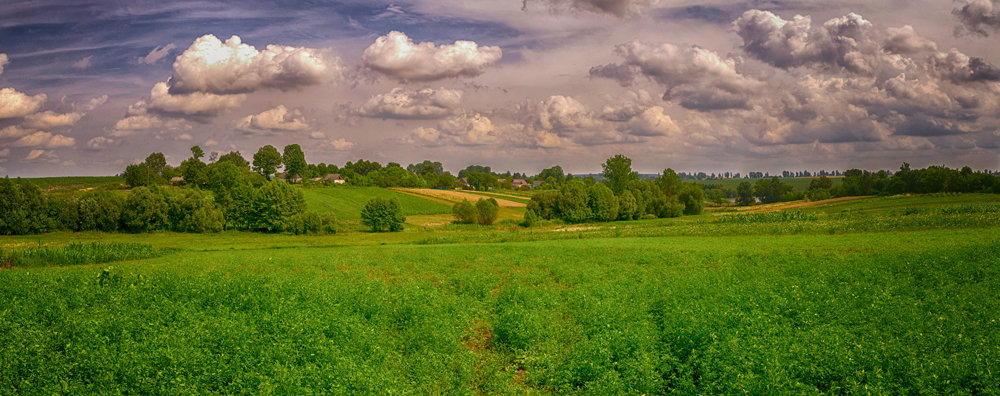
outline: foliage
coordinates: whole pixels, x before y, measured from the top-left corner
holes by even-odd
[[[640,213],[638,203],[631,191],[626,190],[618,197],[619,205],[619,209],[618,220],[629,220],[636,219]]]
[[[7,235],[16,235],[42,232],[48,229],[48,201],[47,197],[40,188],[20,178],[13,180],[5,176],[0,182],[0,234]]]
[[[620,154],[607,159],[602,165],[604,180],[605,184],[616,194],[621,194],[628,184],[639,180],[638,173],[632,170],[631,165],[631,159]]]
[[[292,233],[296,235],[309,234],[331,234],[336,233],[336,228],[337,224],[335,215],[331,213],[322,213],[311,211],[304,211],[304,212],[296,214],[288,218],[284,223],[284,227],[283,231]]]
[[[406,219],[401,210],[398,201],[391,199],[373,198],[366,204],[361,213],[362,223],[371,228],[372,232],[394,232],[403,230],[403,224]]]
[[[165,157],[162,153],[155,152],[147,156],[144,163],[149,167],[149,169],[152,173],[156,175],[162,175],[162,173],[167,164]]]
[[[481,199],[477,201],[475,205],[476,213],[476,222],[481,225],[492,225],[496,220],[499,214],[499,205],[494,198],[490,198],[486,199]]]
[[[751,205],[755,202],[753,186],[748,182],[745,181],[740,183],[737,187],[737,198],[736,203],[741,206],[746,206]]]
[[[282,157],[282,163],[289,178],[294,175],[302,175],[303,171],[308,166],[303,152],[298,144],[291,144],[284,147]]]
[[[126,230],[132,232],[147,232],[166,229],[169,223],[167,202],[162,189],[155,187],[138,187],[133,189],[125,200],[122,215],[122,222]]]
[[[271,232],[284,231],[287,227],[286,222],[294,216],[303,213],[306,208],[305,200],[301,191],[282,181],[272,180],[261,187],[253,190],[253,198],[244,216],[244,222],[253,230]]]
[[[758,179],[754,187],[754,196],[758,198],[763,203],[771,203],[782,202],[785,198],[786,195],[793,191],[789,185],[783,183],[776,176],[769,179]]]
[[[123,174],[127,186],[131,187],[146,186],[155,183],[159,175],[154,175],[150,167],[145,163],[138,164],[132,164],[127,166]]]
[[[683,213],[686,215],[696,215],[701,214],[703,210],[705,197],[704,191],[697,183],[685,183],[678,195],[678,201],[684,205]]]
[[[613,221],[618,219],[619,205],[618,199],[610,188],[603,184],[595,184],[588,187],[588,194],[587,203],[593,216],[593,220],[601,222]]]
[[[558,217],[557,206],[560,199],[560,191],[543,191],[533,195],[530,202],[527,205],[527,210],[533,212],[541,218],[547,220],[551,220]]]
[[[476,221],[477,211],[476,207],[467,199],[463,199],[463,200],[454,204],[453,209],[453,215],[455,219],[454,223],[465,224],[471,224]]]
[[[183,161],[182,162],[179,168],[181,175],[188,184],[204,186],[208,183],[208,174],[209,170],[208,166],[197,157],[192,157]]]
[[[169,229],[176,232],[189,232],[200,233],[221,231],[225,225],[223,213],[216,205],[211,196],[196,189],[186,189],[167,194],[168,216]]]
[[[282,157],[276,148],[270,145],[265,145],[256,152],[253,157],[253,171],[265,176],[268,180],[277,172],[277,168],[282,165]]]
[[[544,169],[536,176],[536,179],[543,181],[553,186],[557,186],[565,182],[566,178],[565,174],[561,166],[557,165],[550,168]]]
[[[593,214],[588,203],[589,193],[586,185],[582,180],[575,179],[564,183],[559,192],[559,198],[556,204],[556,212],[559,218],[564,221],[570,223],[581,223],[591,220]]]
[[[118,194],[107,192],[98,192],[84,195],[78,198],[73,197],[64,201],[59,214],[59,220],[63,229],[74,231],[96,231],[113,232],[121,229],[121,220],[124,209],[124,199]]]
[[[227,163],[231,163],[237,167],[245,172],[250,172],[250,164],[243,156],[239,151],[232,151],[219,157],[215,164]]]
[[[536,215],[534,211],[527,210],[525,213],[522,221],[520,225],[527,228],[534,227],[540,222],[540,218]]]

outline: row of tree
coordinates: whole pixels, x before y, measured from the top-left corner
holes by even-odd
[[[610,158],[603,164],[603,183],[597,183],[591,178],[584,179],[572,178],[560,183],[558,189],[536,193],[528,205],[528,210],[532,215],[544,219],[558,219],[570,223],[594,221],[604,222],[618,220],[629,220],[644,217],[676,217],[685,214],[701,214],[705,196],[701,187],[694,183],[685,182],[671,169],[665,169],[661,177],[654,179],[640,179],[638,173],[631,169],[631,159],[620,154]]]
[[[0,179],[0,235],[26,234],[60,230],[74,231],[145,232],[164,230],[179,232],[215,232],[227,229],[265,232],[324,233],[335,232],[336,220],[332,214],[306,211],[302,192],[285,183],[273,181],[255,187],[244,178],[234,177],[227,185],[214,185],[212,190],[193,188],[174,190],[157,187],[138,187],[126,192],[99,191],[61,199],[52,199],[37,186],[25,180]]]

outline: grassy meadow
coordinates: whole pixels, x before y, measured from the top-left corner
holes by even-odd
[[[410,224],[402,233],[376,234],[346,230],[335,235],[303,236],[227,232],[203,235],[167,233],[141,234],[65,233],[0,237],[0,257],[36,257],[28,266],[7,260],[0,277],[0,393],[295,393],[591,393],[780,394],[791,393],[1000,393],[1000,202],[994,194],[867,198],[764,213],[720,212],[670,219],[572,225],[545,223],[538,227]],[[335,187],[304,190],[310,209],[335,211],[340,219],[355,220],[365,197],[386,194],[397,197],[409,216],[447,216],[448,204],[390,190]]]

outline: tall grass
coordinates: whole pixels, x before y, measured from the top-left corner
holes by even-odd
[[[57,247],[49,246],[33,246],[9,248],[0,248],[0,266],[8,268],[26,268],[33,267],[95,264],[127,260],[144,259],[158,257],[166,254],[169,250],[156,248],[149,244],[131,243],[92,243],[86,244],[73,242],[66,246]]]

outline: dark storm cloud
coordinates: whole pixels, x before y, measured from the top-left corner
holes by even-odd
[[[987,36],[992,32],[996,32],[1000,31],[1000,0],[963,0],[958,2],[952,12],[959,20],[961,24],[955,31],[956,35],[970,34],[982,36]]]
[[[543,3],[553,10],[560,10],[583,11],[608,14],[619,17],[624,17],[637,15],[643,12],[645,8],[654,2],[653,0],[522,0],[522,8],[527,10],[529,3]]]

